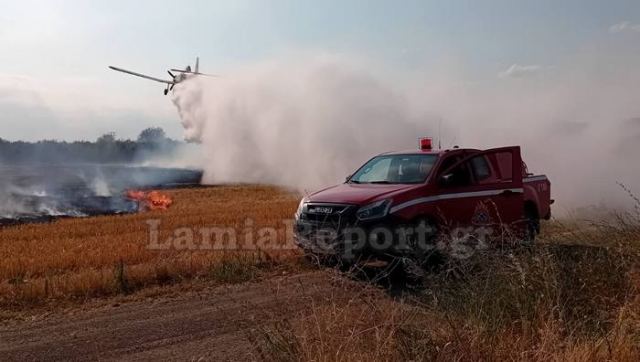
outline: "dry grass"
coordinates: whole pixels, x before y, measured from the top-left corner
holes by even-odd
[[[638,361],[640,355],[640,224],[628,215],[588,230],[571,228],[568,223],[554,222],[542,243],[533,248],[495,251],[479,254],[468,260],[451,262],[439,272],[428,275],[424,290],[395,300],[366,292],[369,286],[363,286],[362,294],[345,303],[319,304],[311,303],[308,311],[259,331],[255,334],[257,359],[289,361],[441,360],[475,360]]]
[[[12,308],[42,303],[51,300],[65,299],[82,300],[92,297],[125,293],[148,286],[159,285],[196,278],[206,278],[228,282],[243,281],[254,277],[260,268],[296,256],[296,250],[262,250],[265,246],[247,250],[224,251],[206,250],[149,250],[149,227],[146,220],[159,219],[159,241],[172,237],[174,230],[185,227],[195,230],[194,243],[198,247],[198,229],[204,227],[223,226],[243,230],[249,217],[256,228],[270,226],[280,229],[274,244],[284,245],[289,237],[281,225],[282,220],[291,219],[298,202],[296,195],[274,187],[262,186],[223,186],[219,187],[185,189],[166,191],[176,201],[169,210],[128,215],[98,217],[87,219],[66,219],[47,224],[22,225],[0,229],[0,307]],[[243,234],[239,232],[239,245],[247,248]]]

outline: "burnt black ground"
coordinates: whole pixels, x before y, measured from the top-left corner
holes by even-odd
[[[166,188],[199,185],[202,177],[202,171],[185,169],[129,166],[125,165],[95,165],[80,164],[76,165],[46,165],[12,166],[0,165],[0,226],[12,225],[20,223],[48,222],[60,217],[81,217],[136,212],[139,204],[124,197],[123,192],[130,189]]]

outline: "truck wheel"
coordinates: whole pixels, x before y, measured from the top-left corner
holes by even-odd
[[[412,257],[417,263],[423,267],[432,266],[439,263],[441,259],[441,256],[435,248],[440,231],[436,223],[428,219],[417,219],[411,226],[416,230],[419,228],[424,228],[420,230],[429,230],[427,235],[423,236],[423,242],[415,235],[407,240],[413,249]]]
[[[425,274],[425,270],[420,264],[413,260],[409,258],[401,258],[400,261],[401,269],[407,282],[412,284],[416,284],[420,282],[424,279]]]
[[[534,211],[529,208],[525,209],[525,220],[524,241],[530,244],[534,243],[536,236],[539,232],[540,228],[540,220]]]

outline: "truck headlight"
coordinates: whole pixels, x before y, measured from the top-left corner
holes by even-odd
[[[305,198],[303,198],[300,202],[294,216],[295,219],[298,220],[303,212],[306,204],[307,203],[307,199]]]
[[[370,220],[385,217],[388,213],[391,204],[391,200],[381,200],[362,207],[357,211],[356,215],[359,220]]]

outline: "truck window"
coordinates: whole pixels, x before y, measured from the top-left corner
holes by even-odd
[[[464,162],[448,172],[448,173],[452,175],[449,183],[446,187],[463,187],[472,185],[472,179],[471,174],[468,167],[469,163],[468,162]],[[451,166],[443,165],[447,167],[442,169],[444,170]]]
[[[471,184],[471,177],[468,171],[468,168],[466,164],[462,164],[455,168],[451,170],[447,171],[450,167],[460,161],[462,157],[458,155],[453,155],[455,156],[450,156],[444,159],[440,165],[438,172],[438,177],[443,176],[445,172],[452,174],[452,178],[450,182],[446,187],[461,187],[466,186]]]
[[[371,161],[363,168],[358,181],[362,183],[366,183],[377,180],[381,180],[386,179],[388,174],[391,163],[391,158],[379,158]]]
[[[442,161],[442,162],[439,168],[439,175],[437,176],[442,176],[443,172],[460,160],[462,158],[459,156],[451,156],[446,158]]]
[[[481,155],[471,159],[470,162],[476,181],[480,182],[486,180],[491,177],[491,170],[489,165],[486,159],[486,157]]]
[[[400,154],[396,155],[385,155],[376,157],[369,161],[352,176],[349,181],[353,183],[408,184],[421,183],[425,182],[431,171],[438,157],[437,155],[429,154]]]

